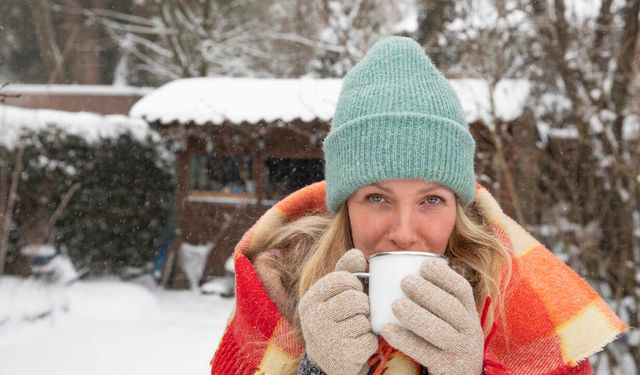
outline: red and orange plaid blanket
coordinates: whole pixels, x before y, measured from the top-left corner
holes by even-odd
[[[620,321],[598,294],[579,276],[524,230],[520,225],[504,214],[496,201],[487,190],[478,185],[475,202],[479,210],[513,255],[514,275],[506,305],[506,330],[510,333],[506,341],[501,322],[488,348],[491,357],[505,365],[510,374],[545,374],[562,373],[602,348],[628,327]],[[244,254],[249,250],[259,247],[265,234],[286,223],[304,216],[325,211],[325,182],[320,182],[306,187],[292,194],[267,211],[243,237],[235,249],[236,291],[236,308],[229,319],[225,332],[212,361],[212,374],[277,374],[282,372],[282,366],[300,356],[304,350],[303,346],[290,332],[290,327],[264,289],[253,266]]]

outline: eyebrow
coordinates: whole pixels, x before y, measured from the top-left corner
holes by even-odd
[[[442,189],[444,188],[438,185],[435,185],[435,186],[427,188],[422,189],[418,191],[419,194],[423,194],[431,192],[435,190]],[[374,182],[368,185],[378,188],[387,192],[392,193],[392,190],[378,182]]]

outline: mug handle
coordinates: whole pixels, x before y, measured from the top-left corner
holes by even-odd
[[[366,272],[353,272],[355,273],[351,273],[356,276],[362,284],[363,285],[364,293],[368,295],[369,289],[369,280],[370,274]]]

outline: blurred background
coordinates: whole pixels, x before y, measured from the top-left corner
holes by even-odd
[[[218,316],[221,323],[200,341],[206,357],[214,352],[219,330],[232,304],[222,296],[233,295],[232,268],[228,260],[243,232],[278,199],[305,185],[323,179],[321,140],[326,134],[343,77],[376,41],[388,35],[408,36],[419,42],[442,72],[452,81],[478,144],[476,163],[479,182],[489,189],[511,215],[602,294],[624,322],[638,328],[640,289],[640,0],[398,0],[3,0],[0,4],[0,276],[0,324],[3,348],[36,345],[25,340],[25,328],[69,315],[75,299],[80,304],[97,291],[117,290],[131,300],[154,299],[144,308],[122,314],[139,318],[164,306],[191,306]],[[634,328],[591,360],[597,374],[637,374],[640,367],[640,333]],[[10,373],[35,371],[26,356],[4,363]],[[183,294],[165,294],[188,288],[204,299],[185,303]],[[85,311],[83,317],[110,317],[103,307]],[[195,345],[192,336],[184,333],[185,341]],[[80,335],[72,343],[87,339]]]

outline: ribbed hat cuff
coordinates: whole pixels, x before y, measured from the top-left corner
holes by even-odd
[[[448,119],[417,113],[408,112],[376,115],[358,118],[333,129],[324,141],[325,165],[327,188],[327,207],[335,213],[344,201],[355,191],[361,187],[376,181],[391,179],[414,178],[441,184],[453,190],[465,207],[473,201],[475,194],[474,159],[475,143],[469,132],[463,126]]]

